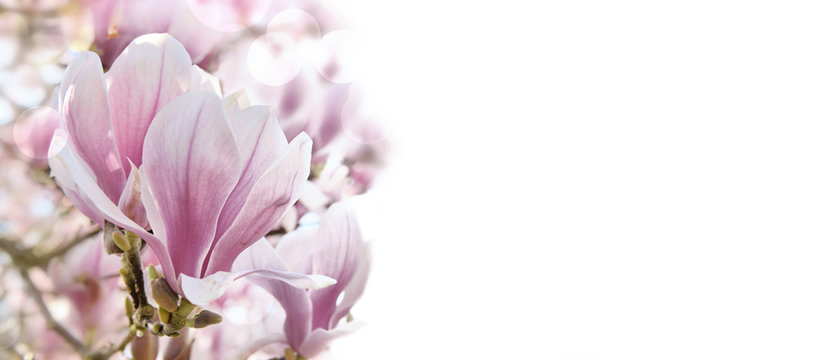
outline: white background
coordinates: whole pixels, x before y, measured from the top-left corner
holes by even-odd
[[[826,1],[426,1],[356,0],[339,4],[354,20],[352,27],[365,40],[365,94],[376,103],[388,125],[394,149],[389,171],[360,211],[374,246],[375,265],[367,293],[353,313],[368,325],[333,346],[339,359],[840,359],[840,78],[840,9]]]

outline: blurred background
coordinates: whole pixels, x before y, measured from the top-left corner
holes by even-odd
[[[523,2],[358,0],[326,3],[333,12],[340,13],[355,37],[354,85],[364,94],[390,145],[388,164],[367,193],[354,199],[366,237],[373,242],[373,269],[366,293],[352,313],[366,326],[332,345],[335,359],[522,358],[567,359],[837,359],[840,355],[836,340],[840,335],[840,268],[839,191],[840,67],[838,5],[827,1],[726,1],[680,2],[654,1]],[[12,115],[32,104],[13,98],[33,95],[9,84],[28,73],[19,61],[6,61],[2,87]],[[37,205],[14,205],[6,196],[2,211],[26,209],[48,217],[50,212]],[[59,70],[37,70],[47,82]],[[3,159],[4,177],[14,169]]]

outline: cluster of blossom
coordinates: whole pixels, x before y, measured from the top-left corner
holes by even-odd
[[[370,252],[348,199],[366,192],[381,168],[386,145],[381,130],[364,111],[346,51],[353,38],[331,11],[317,1],[277,0],[0,0],[0,45],[13,55],[0,51],[0,96],[0,159],[4,167],[0,185],[0,358],[104,359],[121,356],[134,359],[244,358],[314,359],[325,353],[331,340],[354,331],[359,325],[349,313],[365,289],[370,266]]]

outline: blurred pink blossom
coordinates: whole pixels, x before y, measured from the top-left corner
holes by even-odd
[[[127,324],[122,304],[126,294],[119,287],[119,276],[120,260],[116,257],[106,255],[101,248],[101,241],[87,241],[70,250],[65,256],[51,262],[48,267],[47,274],[52,282],[54,293],[69,299],[72,307],[65,322],[69,328],[77,331],[80,338],[87,336],[100,341],[103,346],[106,340],[118,341]]]

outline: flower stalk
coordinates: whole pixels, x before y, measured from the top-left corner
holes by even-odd
[[[148,299],[145,293],[144,278],[140,256],[140,249],[142,245],[142,241],[140,237],[130,231],[125,230],[125,233],[115,230],[112,234],[113,241],[123,253],[122,260],[123,267],[119,271],[126,286],[132,301],[133,309],[131,319],[137,333],[141,335],[153,320],[155,309],[149,304]]]

